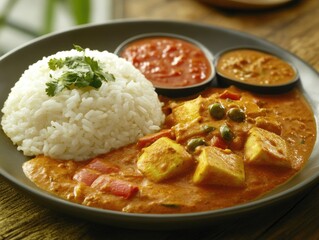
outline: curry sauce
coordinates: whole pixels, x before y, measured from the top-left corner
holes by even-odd
[[[226,52],[219,57],[218,62],[216,68],[219,74],[223,76],[231,79],[237,81],[245,83],[257,85],[274,86],[279,85],[286,84],[296,79],[297,75],[296,71],[289,63],[284,60],[269,53],[266,53],[258,50],[248,49],[239,49],[235,50]]]
[[[160,98],[164,104],[163,110],[166,115],[166,120],[162,131],[143,137],[136,143],[110,152],[84,162],[64,161],[38,156],[24,163],[23,169],[27,177],[39,187],[51,193],[67,200],[88,206],[125,212],[144,213],[179,213],[204,211],[224,208],[254,200],[286,182],[302,169],[311,154],[316,139],[316,126],[312,110],[298,89],[279,95],[258,95],[232,87],[225,89],[211,88],[197,96],[185,99],[176,99]]]

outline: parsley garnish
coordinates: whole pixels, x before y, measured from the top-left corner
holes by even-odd
[[[97,89],[101,86],[103,81],[115,81],[114,75],[103,71],[100,67],[97,61],[91,57],[85,56],[85,50],[81,47],[77,45],[73,45],[75,49],[80,52],[84,52],[82,56],[66,57],[65,59],[59,58],[61,59],[54,58],[50,59],[48,63],[50,69],[54,71],[66,67],[66,71],[58,78],[54,79],[51,74],[50,76],[53,80],[46,83],[46,92],[48,96],[54,96],[60,92],[64,89],[69,89],[91,87]]]
[[[162,206],[169,208],[179,208],[180,206],[181,205],[170,203],[161,203]]]

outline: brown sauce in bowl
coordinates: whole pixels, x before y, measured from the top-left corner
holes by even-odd
[[[239,49],[237,50],[228,51],[220,56],[217,63],[216,68],[218,74],[226,78],[245,83],[249,84],[270,86],[277,85],[282,85],[290,82],[296,79],[297,75],[296,71],[290,64],[283,60],[275,56],[261,51],[250,49]]]

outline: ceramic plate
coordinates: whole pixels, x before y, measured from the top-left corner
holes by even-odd
[[[294,1],[292,0],[199,0],[219,7],[230,9],[253,10],[266,9],[277,7],[288,3]]]
[[[315,113],[316,118],[318,118],[319,95],[318,86],[319,76],[310,66],[300,59],[279,47],[259,38],[240,32],[199,24],[182,22],[160,21],[116,21],[99,25],[91,25],[45,36],[37,39],[8,53],[0,58],[0,108],[1,108],[11,88],[26,68],[44,56],[53,54],[58,51],[71,49],[74,44],[93,49],[114,51],[120,43],[129,38],[139,34],[155,32],[162,32],[180,34],[193,38],[203,44],[214,54],[226,49],[244,45],[264,49],[288,60],[295,65],[299,72],[301,81],[301,86]],[[170,228],[193,227],[219,222],[223,219],[232,218],[236,215],[255,211],[271,204],[292,196],[319,179],[319,144],[317,140],[314,150],[305,168],[293,179],[265,196],[254,201],[244,204],[219,210],[186,214],[131,214],[105,210],[88,207],[62,200],[39,189],[26,178],[22,170],[22,163],[28,159],[23,156],[0,129],[0,173],[15,185],[24,190],[40,203],[59,211],[100,223],[125,227],[150,229],[151,228],[161,229]]]

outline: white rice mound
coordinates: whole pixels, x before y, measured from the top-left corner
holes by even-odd
[[[64,58],[68,56],[82,55],[84,53],[74,50],[62,51],[38,61],[32,65],[24,72],[19,80],[11,90],[2,110],[3,114],[1,124],[4,131],[14,144],[27,156],[45,155],[55,159],[80,161],[88,159],[134,142],[144,135],[158,131],[164,120],[164,115],[161,109],[162,105],[151,83],[129,62],[107,51],[100,52],[95,50],[85,49],[85,55],[92,57],[99,62],[100,67],[107,72],[112,73],[115,77],[115,81],[104,82],[100,88],[87,91],[79,89],[65,90],[50,98],[46,93],[46,82],[51,81],[50,75],[51,71],[48,66],[49,58]]]

